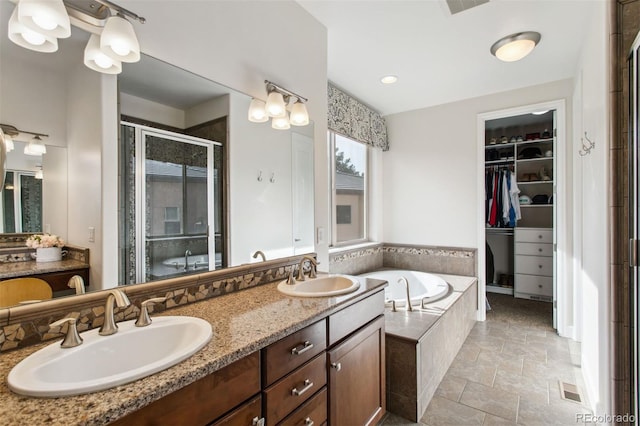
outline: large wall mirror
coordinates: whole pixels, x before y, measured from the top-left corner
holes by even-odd
[[[50,135],[45,140],[47,151],[36,164],[11,167],[11,157],[6,168],[26,174],[42,169],[42,231],[57,234],[73,245],[89,248],[91,261],[91,290],[96,290],[259,261],[253,254],[260,249],[269,259],[314,251],[313,164],[313,124],[284,131],[272,129],[268,123],[252,123],[247,120],[249,96],[171,65],[145,55],[139,63],[125,65],[119,77],[100,74],[85,67],[82,62],[88,34],[72,26],[72,37],[60,42],[58,52],[45,54],[22,49],[9,41],[3,30],[0,48],[0,123]],[[118,150],[118,177],[101,174],[104,152]],[[118,235],[101,235],[105,210],[118,212]],[[105,258],[119,258],[118,283],[99,272]],[[0,27],[5,28],[14,4],[4,1],[0,5]],[[118,191],[118,205],[102,206],[103,194],[110,191]],[[103,240],[118,238],[118,244],[109,245],[90,240],[92,227]],[[110,134],[111,123],[105,123],[105,117],[118,117],[117,134]]]

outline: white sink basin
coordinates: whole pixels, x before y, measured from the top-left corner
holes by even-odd
[[[340,275],[324,275],[313,279],[307,278],[303,281],[300,281],[293,285],[289,285],[286,280],[279,283],[277,288],[280,292],[289,296],[310,297],[324,297],[345,294],[355,291],[359,288],[359,283],[357,279]]]
[[[212,336],[211,324],[199,318],[171,316],[154,317],[151,325],[144,327],[134,327],[134,321],[118,322],[119,332],[110,336],[100,336],[96,328],[80,335],[85,340],[81,345],[73,348],[63,349],[58,341],[30,355],[15,366],[8,375],[8,387],[18,394],[41,397],[56,397],[82,394],[103,390],[134,381],[170,367],[188,358],[207,344]]]

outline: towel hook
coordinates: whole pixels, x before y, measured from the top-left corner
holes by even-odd
[[[257,179],[257,181],[261,182],[263,180],[262,176],[262,172],[260,169]]]
[[[579,155],[582,156],[586,156],[586,155],[591,153],[591,151],[595,146],[595,142],[592,141],[588,138],[586,130],[584,133],[584,138],[581,138],[582,148],[583,149],[579,151]],[[587,140],[588,144],[584,142],[585,138]]]

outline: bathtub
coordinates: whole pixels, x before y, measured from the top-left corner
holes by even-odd
[[[201,255],[188,255],[188,270],[208,268],[209,264],[209,257],[206,253]],[[172,266],[178,269],[184,269],[185,265],[185,257],[181,256],[167,259],[162,262],[163,265],[168,266]]]
[[[422,299],[426,299],[425,303],[433,302],[447,296],[451,291],[450,285],[443,279],[435,275],[429,273],[409,270],[397,270],[389,269],[362,274],[359,276],[364,277],[379,279],[388,281],[388,285],[385,289],[385,301],[389,303],[394,299],[397,306],[405,306],[407,297],[406,294],[406,287],[403,281],[398,282],[401,277],[407,278],[409,285],[409,291],[412,305],[420,305]]]

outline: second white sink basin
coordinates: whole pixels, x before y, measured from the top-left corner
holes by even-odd
[[[309,297],[325,297],[351,293],[359,288],[359,283],[357,279],[351,277],[340,275],[320,275],[314,279],[307,278],[292,285],[287,284],[286,280],[279,283],[277,289],[282,293],[290,296]]]
[[[96,328],[80,335],[85,341],[77,347],[66,349],[61,348],[58,341],[30,355],[15,366],[8,375],[8,384],[10,389],[19,394],[41,397],[56,397],[82,394],[107,389],[142,378],[170,367],[190,357],[208,343],[212,336],[211,324],[199,318],[191,317],[166,316],[154,317],[151,325],[144,327],[134,327],[134,321],[118,322],[119,332],[110,336],[100,336]]]

